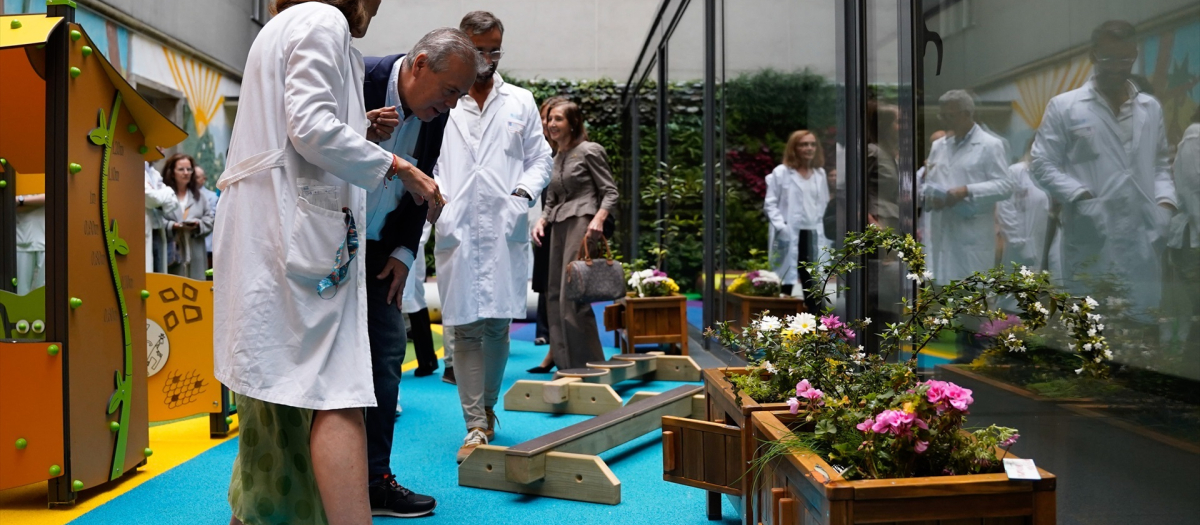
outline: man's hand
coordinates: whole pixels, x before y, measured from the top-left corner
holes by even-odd
[[[532,231],[531,236],[533,243],[537,246],[542,246],[545,233],[545,229],[546,223],[544,219],[539,219]]]
[[[968,190],[966,186],[960,186],[947,191],[947,200],[944,205],[947,207],[953,206],[962,201],[968,196]]]
[[[367,112],[367,117],[370,123],[367,133],[368,140],[378,143],[389,139],[400,122],[399,114],[394,106],[372,110]]]
[[[402,158],[396,157],[399,164],[397,176],[403,184],[406,190],[412,194],[415,202],[419,205],[428,202],[431,209],[444,206],[446,202],[436,181],[421,171],[418,167]]]
[[[409,273],[409,268],[401,261],[390,256],[383,270],[376,278],[384,281],[390,274],[392,279],[387,297],[387,303],[391,304],[395,303],[397,310],[402,310],[402,304],[403,292]]]

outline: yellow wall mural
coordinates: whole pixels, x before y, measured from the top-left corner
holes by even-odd
[[[220,95],[219,90],[222,79],[221,74],[191,58],[178,54],[163,45],[162,49],[176,86],[184,95],[193,113],[197,136],[203,136],[224,102],[224,97]]]
[[[1092,65],[1087,55],[1083,54],[1067,62],[1042,70],[1019,79],[1015,83],[1020,95],[1018,99],[1012,102],[1013,109],[1030,129],[1038,129],[1046,107],[1051,98],[1057,95],[1080,87],[1090,78]]]

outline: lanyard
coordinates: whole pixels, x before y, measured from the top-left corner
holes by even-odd
[[[352,213],[348,207],[343,207],[342,210],[345,215],[345,221],[347,225],[347,231],[346,240],[339,246],[335,255],[334,268],[330,275],[321,280],[317,286],[318,295],[324,299],[332,299],[336,294],[340,283],[346,276],[358,250],[359,242],[356,226]],[[323,292],[332,287],[335,292],[329,297],[324,297]],[[349,254],[345,264],[341,262],[343,249]]]

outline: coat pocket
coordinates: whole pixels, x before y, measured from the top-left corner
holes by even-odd
[[[292,233],[289,241],[285,263],[288,275],[298,280],[317,282],[326,277],[334,270],[338,260],[338,256],[347,238],[348,227],[343,213],[329,210],[312,204],[301,196],[297,200],[293,215]]]
[[[529,206],[526,198],[514,196],[509,196],[507,204],[508,212],[514,218],[510,221],[505,221],[510,225],[505,234],[507,241],[511,243],[528,243],[530,240],[530,229],[528,219],[528,214]]]

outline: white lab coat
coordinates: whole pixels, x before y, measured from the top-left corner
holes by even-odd
[[[1169,244],[1170,248],[1200,248],[1200,123],[1194,123],[1187,128],[1178,146],[1173,168],[1180,213],[1174,216],[1171,222]]]
[[[995,211],[997,203],[1006,199],[1012,194],[1013,183],[1008,174],[1003,142],[976,125],[964,136],[965,143],[959,144],[953,143],[954,137],[944,137],[934,142],[926,167],[924,193],[927,203],[934,193],[945,192],[966,185],[968,197],[954,206],[937,210],[927,209],[925,216],[927,237],[925,241],[928,268],[933,274],[936,283],[943,284],[966,277],[977,271],[986,271],[994,266],[996,255],[996,234]]]
[[[1116,275],[1127,289],[1137,316],[1159,306],[1161,294],[1160,254],[1164,244],[1170,214],[1159,203],[1176,204],[1175,188],[1168,166],[1168,153],[1161,106],[1153,97],[1138,92],[1130,84],[1131,140],[1127,145],[1121,138],[1121,129],[1109,105],[1089,81],[1082,87],[1054,97],[1048,104],[1032,150],[1032,177],[1054,200],[1064,203],[1060,218],[1062,263],[1065,283],[1073,293],[1092,294],[1092,286],[1075,277],[1079,273]],[[1093,198],[1075,202],[1086,190]]]
[[[813,168],[810,178],[805,179],[790,167],[780,164],[766,178],[767,190],[764,205],[764,211],[770,224],[769,231],[768,259],[771,270],[779,275],[783,285],[794,285],[798,283],[799,230],[814,230],[818,233],[810,252],[820,257],[820,248],[829,245],[824,231],[823,218],[829,198],[828,183],[823,168]]]
[[[425,258],[425,248],[431,233],[432,224],[425,222],[417,251],[414,255],[414,262],[409,272],[403,293],[402,302],[402,312],[407,314],[414,313],[427,308],[427,303],[425,297],[425,281],[427,270],[427,264]]]
[[[1003,248],[1001,263],[1005,269],[1009,269],[1013,263],[1023,265],[1036,272],[1043,269],[1045,246],[1050,210],[1050,201],[1045,192],[1034,184],[1029,173],[1029,166],[1027,162],[1020,162],[1009,166],[1009,175],[1014,185],[1013,195],[997,204],[996,209],[997,222],[1003,238]]]
[[[153,255],[154,246],[152,236],[155,229],[162,231],[162,217],[164,213],[173,212],[179,205],[176,195],[173,189],[165,185],[159,172],[151,164],[145,163],[145,236],[146,272],[153,272]]]
[[[374,406],[364,271],[366,192],[382,183],[393,156],[363,138],[367,128],[362,90],[364,70],[361,54],[352,47],[347,21],[337,9],[321,2],[308,2],[286,9],[263,27],[251,48],[242,84],[241,103],[232,134],[227,169],[218,184],[222,190],[221,211],[216,220],[214,254],[214,346],[216,378],[237,393],[273,403],[319,410]],[[317,282],[334,270],[334,257],[347,235],[340,207],[349,207],[356,222],[360,241],[358,254],[336,294],[317,297]],[[306,179],[311,199],[301,199],[301,179]]]
[[[467,105],[479,106],[473,98],[465,95],[450,115],[435,172],[441,190],[448,200],[435,228],[435,256],[443,325],[456,326],[487,318],[524,318],[531,260],[528,210],[550,181],[552,168],[551,151],[543,136],[538,108],[530,91],[505,83],[497,73],[493,89],[478,120],[468,114]],[[482,127],[478,148],[472,143],[470,127],[474,121]],[[525,189],[535,200],[510,195],[519,187]]]

